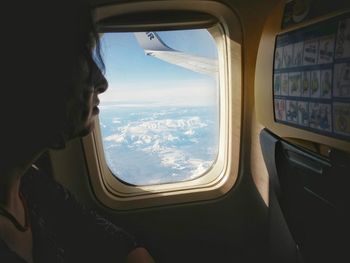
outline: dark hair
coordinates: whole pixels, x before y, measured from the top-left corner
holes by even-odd
[[[104,66],[100,51],[100,44],[90,7],[82,0],[57,0],[53,1],[34,0],[21,3],[7,3],[2,6],[3,10],[11,15],[3,34],[6,40],[1,42],[2,48],[1,62],[2,66],[1,117],[1,156],[8,156],[0,162],[7,163],[27,149],[34,146],[47,147],[54,143],[66,127],[67,118],[66,105],[68,99],[74,91],[81,64],[81,57],[92,58],[103,70]]]

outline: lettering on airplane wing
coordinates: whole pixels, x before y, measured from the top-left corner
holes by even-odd
[[[143,32],[135,33],[136,38],[141,47],[144,49],[146,55],[158,58],[172,64],[197,72],[204,74],[216,74],[217,70],[217,62],[213,60],[213,61],[200,57],[192,56],[179,51],[173,49],[167,46],[161,39],[156,32],[149,31],[147,32]]]
[[[151,32],[146,32],[146,34],[150,40],[154,39],[155,37],[153,33]]]

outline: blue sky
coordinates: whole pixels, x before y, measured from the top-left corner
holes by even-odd
[[[102,105],[109,103],[140,105],[167,106],[202,106],[215,105],[217,101],[217,94],[216,79],[210,76],[197,73],[144,54],[144,50],[140,47],[133,33],[107,33],[102,38],[102,50],[104,59],[106,66],[106,77],[109,83],[109,88],[106,93],[100,95]],[[217,52],[215,42],[205,28],[204,30],[184,30],[157,32],[162,40],[171,48],[191,54],[211,58],[217,58]]]

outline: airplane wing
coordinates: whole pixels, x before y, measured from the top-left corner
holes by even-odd
[[[172,49],[163,42],[157,33],[153,32],[139,32],[134,34],[139,44],[144,50],[146,55],[155,57],[162,60],[185,68],[199,73],[206,74],[214,76],[218,73],[218,64],[217,60],[204,57],[196,56]]]

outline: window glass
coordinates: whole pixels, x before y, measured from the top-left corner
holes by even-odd
[[[109,88],[106,93],[100,95],[101,105],[99,118],[105,157],[110,170],[119,180],[132,185],[149,185],[184,181],[193,179],[203,175],[214,165],[218,153],[219,131],[219,94],[217,48],[214,40],[206,29],[184,30],[153,32],[121,33],[105,33],[102,38],[102,48],[106,69],[106,77],[109,83]]]

